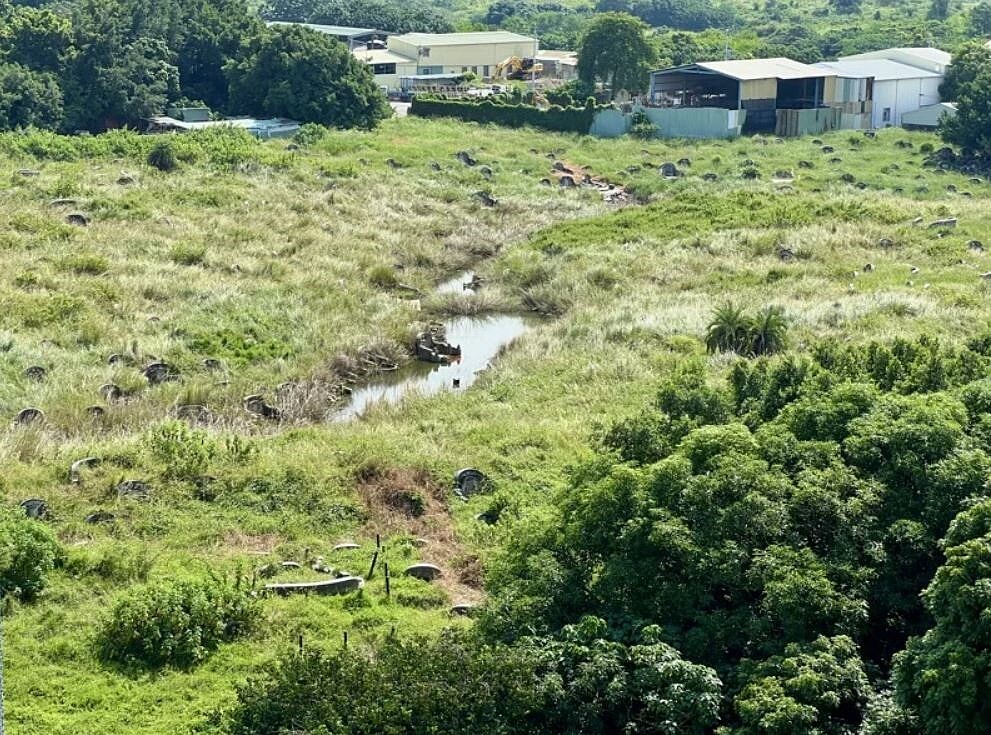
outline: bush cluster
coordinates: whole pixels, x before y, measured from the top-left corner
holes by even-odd
[[[236,638],[249,631],[258,614],[258,604],[242,589],[226,581],[210,579],[198,581],[156,582],[134,588],[119,599],[102,625],[98,635],[100,654],[104,660],[130,665],[153,667],[168,665],[187,667],[202,661],[222,643]]]
[[[0,596],[9,595],[27,600],[34,598],[45,587],[47,574],[53,570],[62,557],[62,550],[52,531],[41,523],[23,517],[19,511],[5,511],[0,511]]]
[[[565,108],[554,106],[544,109],[522,104],[505,104],[484,100],[479,102],[433,98],[417,96],[411,105],[410,114],[426,117],[454,117],[462,120],[494,124],[515,128],[526,126],[552,131],[585,134],[589,133],[596,111],[594,101],[589,101],[585,107],[573,107]]]

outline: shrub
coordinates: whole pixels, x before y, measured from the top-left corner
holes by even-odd
[[[47,574],[53,570],[62,557],[62,550],[51,530],[39,522],[19,516],[16,511],[0,510],[0,593],[28,600],[32,599],[45,587]]]
[[[171,260],[177,264],[190,266],[202,264],[204,262],[206,254],[206,247],[200,244],[182,243],[178,243],[171,248],[170,255]]]
[[[163,172],[170,172],[177,168],[178,162],[174,142],[168,138],[163,138],[155,143],[147,155],[147,163],[151,166]]]
[[[654,124],[650,121],[646,114],[641,111],[637,111],[632,117],[632,122],[630,130],[630,135],[641,140],[649,140],[657,137],[658,131]]]
[[[189,667],[203,660],[223,642],[230,641],[246,633],[258,617],[258,605],[245,591],[224,581],[211,579],[199,581],[158,582],[140,586],[118,599],[109,617],[103,622],[98,635],[100,654],[104,660],[126,664],[153,667],[168,665]]]
[[[553,131],[587,134],[591,126],[596,110],[593,100],[591,107],[587,104],[584,108],[553,106],[546,110],[522,104],[500,104],[487,99],[479,102],[472,102],[460,100],[444,100],[419,96],[414,99],[410,109],[410,114],[426,117],[454,117],[462,120],[489,123],[515,128],[527,126]]]
[[[152,428],[143,439],[144,448],[154,459],[165,465],[164,476],[168,479],[189,480],[204,473],[217,451],[216,443],[205,431],[193,429],[182,421],[166,421]]]

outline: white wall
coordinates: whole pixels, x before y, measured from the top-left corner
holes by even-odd
[[[942,78],[926,78],[924,79],[912,79],[875,81],[872,122],[872,127],[879,128],[901,125],[901,115],[939,102],[938,88]],[[884,120],[884,113],[886,108],[890,109],[890,120]]]

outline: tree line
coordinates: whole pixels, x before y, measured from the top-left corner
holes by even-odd
[[[162,113],[169,104],[202,105],[227,113],[278,116],[345,127],[373,125],[388,112],[366,66],[354,60],[345,46],[323,35],[294,28],[268,28],[243,0],[78,0],[63,10],[16,5],[6,0],[0,1],[0,130],[31,126],[67,131],[99,131],[113,127],[141,125],[144,118]]]

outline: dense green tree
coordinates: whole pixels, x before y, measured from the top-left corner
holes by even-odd
[[[35,71],[60,72],[72,42],[71,24],[68,20],[47,9],[43,10],[23,7],[13,7],[0,24],[0,50],[5,61],[23,66]]]
[[[61,121],[63,110],[62,93],[53,74],[33,71],[17,64],[0,64],[0,129],[6,130],[31,126],[43,128],[57,128]]]
[[[394,0],[365,0],[359,4],[345,0],[274,0],[261,11],[266,19],[276,20],[319,23],[376,29],[396,33],[419,32],[443,33],[455,31],[453,23],[435,5],[418,1],[400,3]]]
[[[991,634],[991,536],[987,533],[969,539],[967,531],[986,531],[986,523],[970,524],[967,528],[957,527],[951,534],[953,545],[946,549],[946,562],[938,571],[924,594],[925,603],[935,621],[935,626],[922,637],[910,640],[906,650],[896,657],[894,676],[898,700],[908,711],[916,714],[925,734],[977,735],[991,731],[991,655],[987,643]],[[987,501],[981,511],[969,513],[987,518]]]
[[[991,2],[985,0],[972,7],[969,16],[969,26],[972,34],[976,36],[985,37],[991,36]]]
[[[710,28],[726,28],[734,25],[737,21],[737,11],[733,4],[712,0],[619,0],[598,0],[595,7],[596,13],[609,13],[616,12],[629,14],[639,18],[652,27],[664,27],[682,30],[704,30]]]
[[[929,17],[936,20],[945,20],[949,14],[949,0],[932,0],[928,14]]]
[[[228,63],[226,70],[229,81],[231,107],[250,114],[278,116],[344,128],[353,127],[371,128],[390,113],[388,105],[368,66],[354,57],[345,45],[323,34],[299,26],[277,26],[257,35],[248,42],[242,59]]]
[[[640,92],[647,88],[648,74],[655,60],[655,50],[646,37],[647,28],[642,22],[631,16],[621,13],[607,13],[598,16],[590,23],[581,40],[578,52],[578,75],[586,84],[601,81],[608,85],[613,95],[622,88],[632,93]]]
[[[940,89],[941,96],[945,99],[951,99],[957,101],[958,111],[955,117],[945,119],[941,127],[942,136],[948,141],[974,151],[991,151],[991,50],[980,44],[971,44],[963,48],[955,55],[946,79]]]
[[[839,636],[831,638],[821,637],[806,645],[790,644],[783,653],[758,664],[746,662],[741,667],[741,676],[746,684],[734,700],[734,706],[740,718],[740,725],[727,730],[728,735],[803,735],[809,733],[820,735],[847,735],[856,731],[861,721],[864,708],[872,692],[855,644],[849,637]]]

